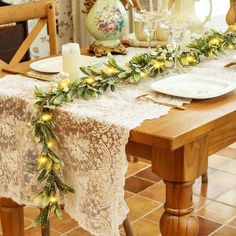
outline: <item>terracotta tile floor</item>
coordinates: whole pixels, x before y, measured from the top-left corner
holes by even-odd
[[[194,186],[194,195],[193,199],[195,206],[195,211],[199,219],[200,225],[200,230],[198,236],[236,236],[236,143],[227,148],[210,157],[209,162],[209,184],[201,184],[200,177],[196,182]],[[129,168],[126,175],[125,198],[130,210],[129,217],[135,236],[156,236],[160,235],[159,227],[158,223],[163,212],[163,204],[165,200],[165,187],[161,179],[152,173],[149,162],[140,159],[138,163],[129,163]],[[87,232],[79,227],[77,223],[65,213],[63,221],[59,221],[53,216],[51,216],[51,236],[92,236]],[[38,209],[25,208],[25,236],[40,236],[41,232],[40,228],[33,228],[31,225],[35,217],[38,213]],[[120,227],[121,236],[125,235],[122,227]]]

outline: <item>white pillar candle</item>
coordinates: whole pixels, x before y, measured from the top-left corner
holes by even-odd
[[[68,73],[71,80],[72,81],[73,81],[79,77],[80,73],[81,73],[79,68],[81,65],[81,57],[80,48],[79,44],[75,43],[69,43],[62,46],[62,57],[63,71],[66,73]]]

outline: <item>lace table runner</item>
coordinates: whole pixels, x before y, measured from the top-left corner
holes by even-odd
[[[155,104],[150,101],[136,100],[137,96],[150,92],[150,84],[155,80],[149,79],[138,85],[122,85],[118,87],[116,92],[109,92],[95,100],[77,100],[71,104],[66,104],[55,112],[56,129],[60,140],[60,152],[66,165],[62,174],[65,182],[74,188],[77,193],[66,195],[64,202],[66,211],[83,227],[94,235],[103,236],[114,236],[119,235],[118,227],[126,217],[128,210],[124,200],[124,191],[125,173],[127,169],[127,164],[125,152],[125,147],[128,141],[130,130],[141,124],[144,120],[158,118],[168,113],[171,108]],[[31,165],[39,151],[39,147],[33,143],[31,131],[27,128],[27,124],[30,120],[34,112],[33,106],[34,100],[33,94],[35,85],[45,89],[50,85],[46,82],[33,80],[16,75],[10,75],[0,79],[0,196],[12,198],[16,203],[34,206],[30,198],[36,191],[36,177]],[[236,80],[236,70],[221,69],[223,65],[231,61],[231,56],[217,61],[206,62],[197,67],[192,69],[194,73],[210,74],[216,77]],[[190,100],[158,95],[158,100],[171,102],[180,105],[191,102]],[[118,55],[117,59],[124,61],[124,57]]]

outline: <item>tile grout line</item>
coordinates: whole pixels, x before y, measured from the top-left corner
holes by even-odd
[[[149,201],[152,201],[156,203],[161,203],[163,206],[164,203],[153,199],[149,198],[148,197],[137,194],[136,195]],[[141,192],[140,191],[140,193],[141,193]]]
[[[142,171],[152,166],[149,164],[147,164],[143,162],[143,163],[147,165],[148,166],[143,167],[139,170],[135,172],[134,172],[131,174],[124,177],[127,178],[133,176]],[[132,163],[132,162],[131,161],[131,163]],[[128,172],[128,169],[127,170]],[[127,172],[126,171],[126,173],[127,173]]]
[[[219,200],[214,199],[205,197],[206,196],[199,195],[194,193],[194,195],[198,196],[199,197],[203,197],[210,201],[207,205],[208,205],[213,202],[221,204],[232,208],[236,208],[236,206],[234,205],[232,205],[228,203],[219,201]],[[223,193],[216,198],[218,198],[224,194],[225,194],[225,192]],[[226,189],[226,192],[230,190],[229,188],[227,191]]]
[[[143,177],[140,177],[136,175],[134,175],[134,177],[147,181],[155,184],[159,183],[161,181],[163,181],[162,177],[158,182],[151,180],[147,179]],[[138,171],[138,173],[139,173],[139,172]]]
[[[215,171],[210,175],[215,175],[213,174],[222,172],[228,174],[234,175],[235,177],[236,173],[233,172],[233,173],[229,171],[225,170],[218,168],[220,169],[216,169],[216,171]]]
[[[228,174],[235,175],[236,175],[234,172],[232,172],[222,169],[217,169],[220,171]]]
[[[215,200],[218,198],[227,192],[227,191],[232,190],[232,189],[228,188],[230,189],[225,190],[225,192],[221,193],[221,194],[214,198],[210,198],[209,196],[209,198],[204,196],[197,193],[192,193],[195,195],[201,197],[203,197],[213,202],[216,202],[224,205],[228,205],[227,206],[235,208],[236,206],[232,205],[231,205],[228,203],[222,202],[218,200]],[[232,188],[234,189],[236,188]]]
[[[142,216],[140,216],[131,223],[138,221],[136,220],[138,220],[142,218],[146,218],[144,217],[156,210],[162,207],[163,207],[164,203],[154,200],[147,198],[148,197],[141,196],[137,194],[135,195],[145,199],[149,201],[151,201],[155,203],[160,203],[160,205],[149,211],[143,215],[142,213]],[[128,199],[130,199],[136,196],[133,196]],[[130,211],[131,213],[131,210]]]
[[[234,205],[228,204],[230,203],[222,202],[217,200],[213,201],[227,206],[230,207],[236,208],[236,206]],[[222,196],[224,194],[223,192]]]
[[[219,221],[213,220],[204,216],[203,216],[196,214],[196,216],[203,218],[206,220],[211,221],[215,223],[217,223],[221,225],[223,225],[227,223],[227,222],[231,222],[229,221],[232,220],[235,216],[234,216],[231,218],[230,219],[230,220],[229,220],[224,223],[223,223]]]
[[[160,206],[150,211],[150,212],[143,216],[144,218],[152,222],[159,224],[160,222],[161,221],[157,221],[159,222],[152,220],[148,218],[145,217],[150,214],[151,214],[155,211],[161,209],[159,208],[163,208],[163,204],[162,206]]]
[[[148,190],[152,187],[154,186],[152,185],[143,190],[138,193],[138,194],[142,193],[147,190]],[[163,180],[161,180],[156,183],[154,184],[157,185],[161,185],[163,182]]]
[[[236,228],[232,227],[229,225],[226,224],[230,222],[236,217],[234,216],[231,218],[223,224],[209,235],[210,236],[212,235],[221,229],[226,226],[230,228],[236,229]]]
[[[61,236],[66,236],[66,234],[70,233],[76,229],[81,228],[83,227],[77,226],[73,228],[66,232],[61,234]]]
[[[144,214],[141,214],[143,215],[138,217],[138,218],[131,222],[131,225],[141,219],[142,219],[142,218],[158,224],[160,223],[158,222],[156,222],[147,218],[145,218],[146,216],[154,212],[154,211],[159,209],[163,207],[163,202],[161,205],[151,210]],[[149,198],[148,200],[150,200]]]
[[[202,209],[206,207],[211,203],[212,203],[212,201],[206,198],[209,202],[202,206],[197,209],[195,210],[197,211],[193,211],[195,214]]]
[[[31,219],[27,217],[24,217],[24,221],[25,219],[31,222],[31,225],[27,226],[28,227],[24,228],[24,231],[29,229],[29,228],[33,227],[33,222],[35,222]]]

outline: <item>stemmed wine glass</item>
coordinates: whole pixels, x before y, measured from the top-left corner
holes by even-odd
[[[135,8],[133,8],[133,12],[134,20],[141,23],[143,27],[145,34],[146,32],[148,43],[148,47],[149,53],[151,50],[151,43],[155,33],[157,29],[158,24],[168,11],[168,0],[158,0],[160,1],[154,0],[149,0],[148,2],[148,6],[144,7],[143,9],[139,11]]]
[[[178,56],[179,56],[180,43],[183,41],[185,34],[187,31],[192,25],[192,21],[190,20],[180,18],[170,14],[168,14],[160,23],[160,27],[168,31],[169,35],[169,40],[174,50],[174,65],[173,70],[176,72],[180,71],[179,70]]]

